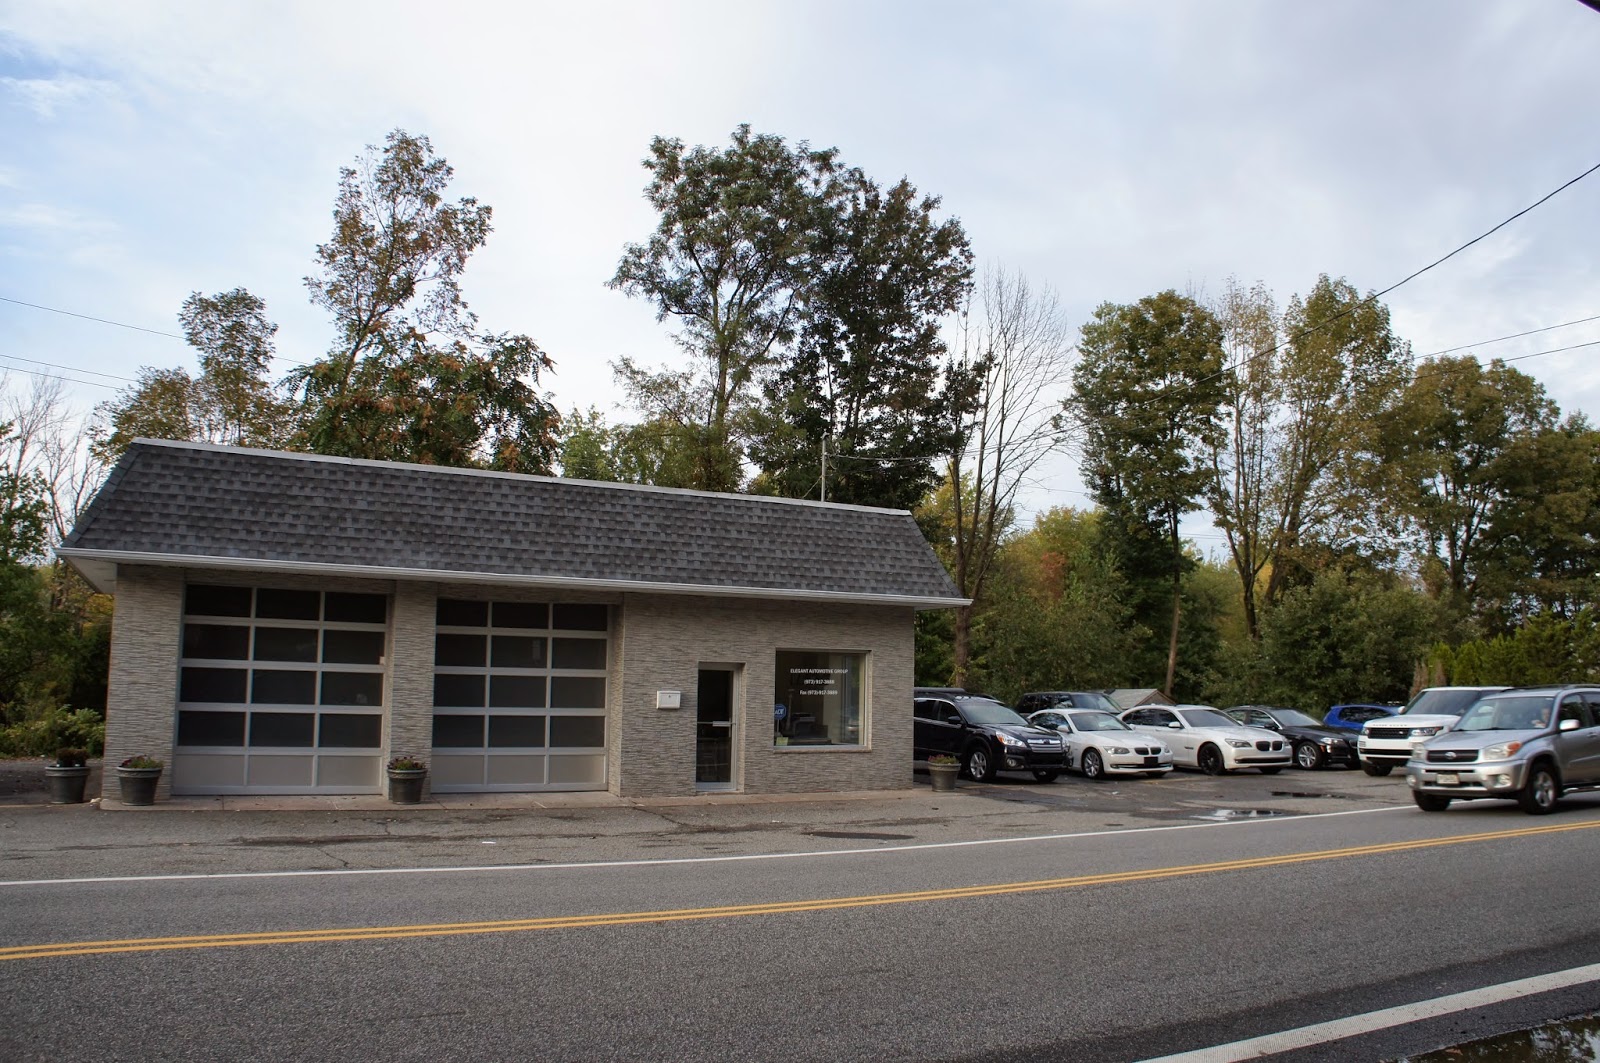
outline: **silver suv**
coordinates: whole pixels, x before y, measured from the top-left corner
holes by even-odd
[[[1426,812],[1444,811],[1455,800],[1490,798],[1515,799],[1528,814],[1551,813],[1564,792],[1600,789],[1600,686],[1554,686],[1506,690],[1480,698],[1449,731],[1430,739],[1416,749],[1405,770],[1415,803]]]

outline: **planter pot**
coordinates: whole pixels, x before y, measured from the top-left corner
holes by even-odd
[[[118,766],[117,771],[119,781],[122,803],[126,805],[145,806],[154,804],[156,787],[161,774],[162,768],[126,768]]]
[[[956,784],[956,780],[960,770],[960,765],[929,764],[928,767],[933,791],[954,791]]]
[[[90,768],[86,766],[63,767],[59,766],[46,766],[45,771],[51,804],[66,804],[83,803],[85,799],[85,790]]]
[[[398,804],[416,804],[421,802],[423,785],[427,775],[426,769],[408,770],[388,769],[388,801]]]

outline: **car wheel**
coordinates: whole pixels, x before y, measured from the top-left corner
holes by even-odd
[[[1298,767],[1307,770],[1315,770],[1321,767],[1323,763],[1323,755],[1315,743],[1304,742],[1296,745],[1294,749],[1294,760]]]
[[[987,749],[981,746],[976,746],[968,752],[965,766],[968,777],[974,781],[983,782],[993,781],[997,770]]]
[[[1102,780],[1105,775],[1104,764],[1100,753],[1093,749],[1087,749],[1082,755],[1080,763],[1080,769],[1087,778],[1096,781]]]
[[[1208,744],[1202,747],[1197,754],[1197,764],[1201,771],[1206,774],[1215,776],[1225,774],[1227,770],[1222,754],[1216,747]]]
[[[1036,780],[1042,783],[1050,783],[1056,781],[1060,774],[1060,771],[1048,770],[1043,770],[1039,771],[1034,771],[1033,774]]]
[[[1386,776],[1391,773],[1393,766],[1388,764],[1380,764],[1369,761],[1363,760],[1361,764],[1362,769],[1367,775],[1377,777]]]
[[[1413,798],[1418,808],[1427,812],[1441,812],[1446,810],[1452,802],[1451,798],[1420,792],[1413,792]]]
[[[1269,767],[1262,767],[1258,770],[1264,775],[1275,775],[1282,771],[1282,766],[1271,766]]]
[[[1547,814],[1553,812],[1560,797],[1561,787],[1552,768],[1548,764],[1540,762],[1532,767],[1527,782],[1516,798],[1523,811],[1530,814]]]

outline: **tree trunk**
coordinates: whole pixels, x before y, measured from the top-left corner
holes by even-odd
[[[1162,692],[1172,699],[1179,642],[1179,625],[1181,613],[1181,582],[1182,578],[1181,547],[1178,531],[1178,519],[1175,513],[1169,520],[1169,524],[1173,554],[1173,609],[1165,685]]]
[[[952,686],[964,688],[966,684],[968,663],[970,652],[970,640],[971,620],[973,607],[969,605],[957,608],[954,622],[953,651],[954,662],[950,682]]]

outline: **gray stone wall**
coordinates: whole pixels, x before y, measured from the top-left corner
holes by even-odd
[[[116,800],[121,795],[114,767],[127,757],[141,754],[159,758],[170,767],[175,743],[175,713],[180,649],[183,573],[156,567],[124,566],[119,570],[111,633],[103,796]],[[162,772],[157,791],[158,798],[168,797],[171,787],[171,771]]]
[[[913,612],[910,608],[632,594],[625,596],[616,651],[620,656],[620,679],[613,692],[613,792],[630,797],[685,795],[695,793],[696,692],[701,665],[731,665],[736,669],[734,788],[749,793],[790,793],[909,788],[912,784]],[[774,654],[780,649],[856,652],[866,654],[866,743],[861,749],[773,745]],[[682,691],[682,709],[655,709],[657,690]]]

